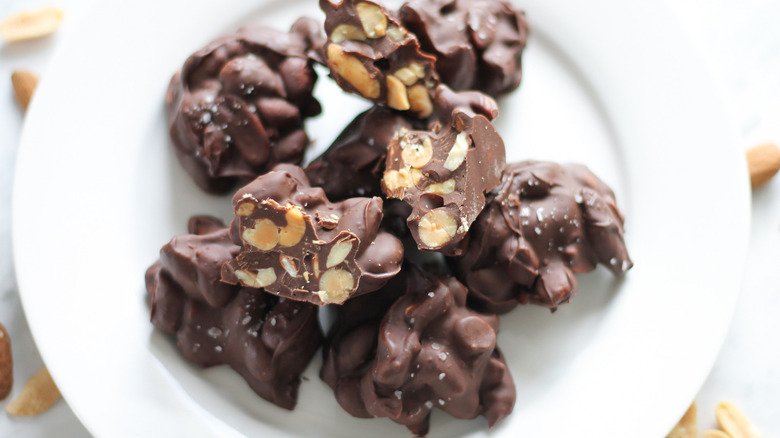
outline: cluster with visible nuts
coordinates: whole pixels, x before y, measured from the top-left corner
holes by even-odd
[[[515,399],[515,387],[504,359],[496,344],[499,321],[495,315],[480,314],[466,308],[467,289],[454,278],[438,278],[424,272],[415,266],[408,266],[397,280],[377,293],[378,297],[365,296],[348,302],[340,309],[336,328],[326,349],[322,377],[333,389],[340,404],[355,417],[386,417],[407,427],[417,435],[427,434],[430,411],[435,407],[457,418],[474,418],[482,414],[491,426],[511,413]]]
[[[488,117],[493,118],[497,113],[491,99],[482,95],[473,103],[469,95],[459,95],[444,87],[440,87],[441,92],[437,98],[437,112],[447,115],[447,124],[435,123],[433,131],[414,131],[400,130],[388,146],[386,165],[382,180],[383,191],[390,198],[402,199],[413,208],[406,221],[419,249],[439,251],[449,255],[458,255],[461,251],[460,244],[485,204],[485,194],[499,184],[502,171],[505,165],[505,150],[503,141]],[[481,110],[482,114],[474,114],[474,109]],[[449,100],[450,95],[460,100]]]
[[[550,162],[527,161],[507,165],[499,187],[491,194],[486,207],[473,226],[468,246],[462,256],[453,262],[459,277],[470,289],[469,300],[478,310],[504,314],[520,303],[534,303],[554,309],[569,300],[576,289],[577,282],[574,274],[591,271],[601,262],[616,275],[621,276],[632,266],[623,238],[623,218],[617,208],[613,191],[582,165],[562,165]]]
[[[433,109],[430,92],[438,83],[434,69],[435,58],[421,51],[417,38],[396,21],[386,9],[373,1],[363,0],[343,0],[337,4],[330,0],[320,0],[320,7],[326,13],[325,30],[328,40],[323,49],[324,62],[330,70],[331,75],[342,88],[368,99],[399,111],[408,111],[421,119],[431,115]]]
[[[263,26],[250,26],[216,40],[189,57],[181,70],[174,75],[166,98],[172,143],[180,163],[201,189],[213,193],[225,193],[234,187],[238,181],[250,180],[272,168],[279,162],[300,163],[309,141],[303,129],[304,119],[321,113],[320,105],[312,94],[317,77],[307,52],[322,41],[315,20],[301,17],[287,33]]]
[[[189,360],[203,367],[226,364],[242,375],[252,389],[263,398],[287,409],[295,407],[301,374],[322,342],[322,334],[317,321],[317,308],[309,304],[283,299],[251,289],[227,285],[219,281],[219,266],[233,257],[238,249],[229,239],[227,228],[216,219],[204,217],[197,217],[190,220],[188,227],[191,234],[176,237],[162,249],[160,259],[147,270],[146,284],[151,306],[152,323],[159,329],[176,336],[178,347]]]
[[[456,90],[475,89],[496,97],[509,93],[518,87],[522,78],[521,56],[527,42],[528,28],[524,12],[517,10],[506,0],[412,0],[402,5],[398,20],[418,38],[423,50],[436,56],[436,71],[443,82]]]
[[[231,226],[234,242],[243,246],[241,252],[222,266],[222,280],[229,283],[258,288],[285,297],[321,305],[333,303],[340,304],[352,297],[377,290],[400,271],[403,254],[402,244],[395,236],[379,229],[382,218],[382,200],[378,198],[352,198],[336,203],[329,202],[322,189],[311,187],[302,169],[292,165],[279,165],[275,170],[259,177],[236,193],[233,199],[235,218]]]

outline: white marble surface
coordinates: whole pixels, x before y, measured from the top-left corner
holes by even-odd
[[[780,349],[775,336],[780,332],[780,221],[780,176],[767,186],[754,192],[750,248],[742,291],[729,334],[713,370],[696,398],[699,408],[699,425],[702,430],[715,427],[714,406],[722,399],[732,400],[744,410],[766,437],[780,435]],[[714,75],[720,82],[730,105],[745,148],[764,142],[780,143],[780,2],[773,0],[676,0],[667,2],[710,63]],[[13,342],[16,384],[9,400],[17,394],[25,381],[41,367],[42,363],[24,318],[15,285],[10,242],[10,200],[14,161],[23,117],[14,100],[9,76],[15,69],[29,69],[40,73],[43,79],[52,52],[63,38],[76,27],[88,0],[57,0],[56,4],[66,11],[67,17],[63,26],[57,34],[39,41],[0,46],[0,320],[8,329]],[[36,418],[18,419],[0,411],[0,437],[90,436],[65,402],[59,402],[53,409]],[[3,0],[0,4],[0,18],[20,10],[50,4],[43,0]],[[714,239],[729,239],[729,230],[725,231]],[[706,165],[706,156],[691,166]],[[723,199],[724,214],[728,214],[728,199]],[[690,317],[690,324],[696,324],[697,314]],[[0,402],[3,409],[8,400]]]

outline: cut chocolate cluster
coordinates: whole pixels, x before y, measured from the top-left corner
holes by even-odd
[[[333,389],[340,404],[351,414],[358,417],[386,417],[408,427],[415,435],[427,434],[430,411],[435,407],[457,418],[474,418],[482,414],[491,426],[511,413],[515,399],[515,387],[504,359],[495,342],[499,323],[497,316],[480,314],[466,308],[467,289],[453,278],[436,278],[413,267],[405,267],[404,274],[373,296],[368,295],[348,302],[340,308],[337,325],[326,349],[322,377]]]
[[[503,141],[490,120],[497,115],[496,103],[480,93],[466,94],[457,94],[445,87],[439,87],[436,102],[440,120],[445,121],[434,123],[432,131],[400,131],[389,145],[385,171],[382,180],[382,187],[388,197],[403,200],[413,208],[406,221],[419,249],[439,251],[451,255],[459,255],[461,250],[459,245],[484,206],[486,193],[498,185],[505,162],[505,151]]]
[[[521,56],[526,44],[528,28],[524,12],[517,10],[506,0],[413,0],[404,4],[400,10],[399,21],[418,38],[423,51],[436,55],[436,71],[442,82],[457,90],[472,89],[482,91],[495,97],[511,92],[519,86],[522,74]]]
[[[279,165],[275,170],[259,177],[236,193],[233,204],[236,217],[231,226],[231,233],[235,242],[244,248],[236,257],[223,265],[222,280],[228,283],[260,288],[277,295],[321,305],[332,303],[339,304],[352,297],[377,290],[400,271],[403,254],[402,244],[395,236],[379,229],[383,215],[381,198],[352,198],[336,203],[329,202],[322,189],[311,187],[302,169],[292,165]]]
[[[561,304],[569,301],[577,286],[575,274],[593,270],[599,261],[620,277],[632,266],[623,238],[623,218],[617,208],[613,192],[584,166],[575,164],[563,165],[550,162],[527,161],[507,165],[500,185],[490,197],[485,209],[472,227],[469,244],[463,256],[456,260],[455,265],[460,279],[470,288],[469,300],[479,310],[505,314],[519,303],[535,303],[554,309]]]
[[[284,299],[252,289],[233,286],[219,282],[220,265],[234,256],[240,248],[230,241],[227,228],[216,219],[205,217],[198,217],[190,220],[188,228],[191,234],[175,237],[161,249],[160,259],[146,271],[146,285],[150,300],[152,322],[158,329],[176,336],[178,346],[186,358],[203,367],[227,364],[237,371],[257,394],[283,408],[291,409],[295,406],[302,373],[321,344],[322,334],[317,319],[317,307],[309,304]]]
[[[433,111],[430,92],[438,82],[435,77],[434,64],[436,58],[421,51],[417,38],[409,32],[380,4],[366,0],[320,0],[320,6],[326,16],[324,27],[328,39],[322,55],[331,75],[341,87],[350,92],[397,110],[408,111],[420,118],[428,117]]]
[[[174,75],[166,97],[172,142],[179,161],[200,188],[210,193],[226,193],[240,180],[250,180],[274,167],[279,162],[300,163],[309,141],[303,127],[304,118],[320,114],[320,106],[312,93],[317,76],[306,53],[322,41],[316,21],[302,17],[292,27],[289,33],[262,26],[250,26],[216,40],[189,57],[180,72]]]

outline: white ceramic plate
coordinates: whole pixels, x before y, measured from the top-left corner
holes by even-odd
[[[662,4],[655,1],[590,0],[516,0],[527,10],[533,33],[524,60],[524,81],[521,90],[500,102],[502,111],[498,124],[511,159],[540,158],[584,162],[614,188],[626,217],[627,242],[636,266],[623,281],[613,280],[603,268],[583,277],[576,298],[553,315],[541,308],[522,308],[503,318],[500,341],[518,388],[515,412],[489,433],[483,420],[456,420],[434,413],[430,436],[663,437],[694,397],[711,367],[726,332],[738,293],[747,241],[749,193],[742,157],[737,151],[723,103],[692,46]],[[386,420],[356,420],[342,411],[318,376],[319,358],[307,369],[295,412],[284,411],[256,397],[237,375],[224,367],[201,370],[185,362],[170,339],[152,330],[144,300],[143,273],[166,241],[185,230],[186,219],[194,213],[230,214],[229,200],[200,194],[177,164],[167,144],[163,98],[170,74],[195,50],[216,36],[253,20],[285,28],[301,13],[319,16],[315,1],[144,0],[132,2],[97,2],[81,26],[60,48],[29,112],[19,153],[13,204],[13,239],[19,285],[29,323],[45,361],[75,412],[95,436],[366,436],[407,435],[403,427]],[[317,92],[327,113],[308,126],[321,150],[366,103],[343,95],[323,76]]]

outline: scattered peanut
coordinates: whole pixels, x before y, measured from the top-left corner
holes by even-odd
[[[725,432],[718,430],[707,430],[700,435],[700,438],[731,438]]]
[[[62,397],[50,375],[46,367],[44,367],[27,382],[16,399],[11,402],[6,406],[6,410],[9,415],[16,416],[35,416],[49,409],[57,401]]]
[[[39,80],[38,76],[34,73],[24,70],[13,71],[11,78],[17,102],[21,108],[26,111],[33,94],[38,84]]]
[[[716,406],[715,413],[718,423],[725,432],[733,438],[760,438],[761,436],[752,424],[738,407],[731,402],[727,401],[722,401]]]
[[[780,148],[774,144],[768,143],[753,147],[746,152],[746,156],[751,180],[751,184],[754,189],[762,186],[768,182],[780,169]]]
[[[666,438],[698,438],[697,411],[696,403],[694,401],[690,406],[686,412]]]
[[[47,7],[39,9],[26,11],[7,17],[0,24],[0,37],[8,42],[13,42],[33,39],[46,36],[56,31],[60,25],[64,15],[62,11],[55,7]]]

